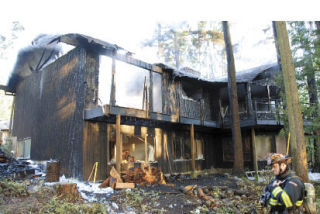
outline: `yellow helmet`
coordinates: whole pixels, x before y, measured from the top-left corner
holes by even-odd
[[[274,154],[270,154],[267,160],[267,164],[270,165],[272,165],[276,163],[280,163],[285,162],[283,163],[290,164],[292,161],[292,157],[289,157],[283,154],[279,153],[272,153]]]

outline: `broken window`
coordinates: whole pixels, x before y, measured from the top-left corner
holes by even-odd
[[[146,160],[145,157],[146,154],[148,162],[152,162],[155,161],[155,144],[154,137],[152,136],[147,136],[147,138],[142,137],[134,134],[134,129],[137,127],[133,126],[127,126],[123,125],[122,128],[121,138],[122,146],[122,163],[126,163],[143,162]],[[110,152],[111,162],[115,164],[116,158],[115,156],[116,152],[115,131],[111,131],[110,144]],[[145,140],[147,143],[147,151],[145,151]]]
[[[191,152],[191,141],[189,137],[185,138],[186,137],[179,135],[181,136],[177,136],[173,137],[174,158],[175,159],[177,160],[192,159]],[[203,139],[199,137],[196,137],[195,140],[195,150],[196,148],[195,155],[196,153],[195,158],[198,159],[203,159]]]
[[[139,109],[143,109],[143,94],[145,89],[144,86],[146,81],[148,88],[150,84],[150,80],[149,70],[143,69],[142,68],[119,61],[116,61],[116,105],[124,107],[134,108]]]
[[[112,75],[112,60],[110,57],[104,56],[100,56],[99,75],[98,94],[99,100],[99,104],[102,105],[106,104],[110,104],[110,98]]]
[[[147,152],[145,150],[145,139],[139,136],[131,136],[123,135],[123,148],[122,152],[123,156],[123,161],[127,160],[128,161],[133,161],[144,162],[145,160],[145,154],[147,153],[147,160],[151,162],[155,160],[154,155],[154,144],[153,137],[147,137]]]
[[[156,112],[162,112],[162,75],[157,73],[153,72],[153,111]]]

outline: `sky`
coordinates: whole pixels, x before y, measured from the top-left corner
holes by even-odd
[[[240,41],[240,56],[236,63],[236,69],[240,70],[275,60],[275,51],[272,43],[257,48],[256,43],[259,38],[264,38],[261,27],[265,27],[272,20],[292,20],[295,16],[282,11],[280,7],[288,7],[287,1],[281,1],[271,0],[266,3],[246,0],[242,1],[209,1],[205,0],[189,1],[172,1],[167,0],[157,1],[148,0],[132,1],[104,1],[92,0],[88,1],[76,0],[58,0],[54,1],[38,0],[19,1],[15,0],[6,0],[1,3],[0,16],[0,34],[5,35],[10,32],[10,26],[13,21],[18,21],[26,28],[20,35],[13,48],[9,53],[6,60],[0,60],[0,84],[6,84],[7,78],[13,67],[18,50],[30,44],[33,38],[42,33],[51,34],[80,33],[112,43],[116,44],[134,53],[136,57],[151,63],[159,62],[154,49],[141,49],[141,42],[146,39],[151,38],[158,22],[170,23],[184,21],[217,20],[215,21],[229,20],[231,24],[231,38],[234,43]],[[308,20],[315,20],[320,18],[312,14],[318,14],[317,7],[308,7],[308,11],[302,18]],[[289,7],[293,14],[303,11],[304,6]],[[314,5],[313,0],[306,0],[306,5]],[[290,1],[292,6],[296,1]]]

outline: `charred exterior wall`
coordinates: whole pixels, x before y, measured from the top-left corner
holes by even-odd
[[[98,166],[97,175],[96,179],[105,179],[107,176],[107,130],[108,128],[107,123],[101,122],[93,122],[85,121],[84,124],[83,147],[83,179],[86,180],[88,179],[92,170],[94,164],[98,161]]]
[[[83,127],[84,94],[85,88],[85,71],[86,53],[84,49],[79,48],[75,48],[65,55],[61,57],[38,73],[34,73],[23,81],[19,86],[16,94],[15,115],[13,131],[13,135],[21,139],[27,137],[31,137],[32,144],[31,147],[31,158],[35,160],[41,160],[56,159],[60,161],[60,173],[69,176],[82,177],[82,149]]]
[[[147,139],[148,149],[148,159],[151,160],[151,165],[160,167],[164,173],[179,173],[192,171],[190,131],[189,126],[181,125],[172,125],[168,124],[164,126],[149,127],[134,125],[121,125],[121,135],[122,155],[126,153],[135,160],[135,166],[139,168],[139,162],[144,162],[145,159],[144,140]],[[105,179],[108,174],[110,169],[115,163],[114,151],[115,147],[115,134],[116,132],[114,124],[102,122],[94,122],[86,121],[84,131],[84,146],[83,161],[84,178],[87,179],[95,162],[99,162],[98,169],[97,179]],[[209,169],[214,167],[221,166],[222,160],[222,148],[220,140],[217,140],[217,136],[208,132],[203,132],[200,130],[195,130],[195,141],[198,148],[202,147],[195,160],[197,170]],[[153,157],[150,159],[150,147],[153,152]],[[183,145],[189,148],[181,148],[181,144],[185,144]],[[123,169],[127,168],[125,164],[122,164]],[[111,147],[108,149],[108,144]],[[109,150],[109,155],[107,154]],[[124,156],[122,156],[124,161]]]

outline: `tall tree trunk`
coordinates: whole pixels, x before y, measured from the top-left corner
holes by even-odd
[[[284,79],[285,91],[289,122],[289,128],[291,136],[291,143],[290,145],[293,157],[293,165],[296,172],[298,176],[302,178],[304,182],[308,182],[308,169],[306,151],[303,123],[299,100],[297,87],[296,83],[295,72],[293,63],[292,54],[290,47],[288,35],[286,27],[286,22],[273,22],[274,29],[275,35],[276,46],[278,51],[280,62],[281,67]]]
[[[319,102],[318,98],[317,89],[315,78],[315,73],[313,69],[312,75],[311,73],[309,78],[309,76],[307,76],[308,80],[308,91],[309,95],[310,103],[314,103],[316,110],[315,114],[312,116],[317,117],[318,117],[319,106]],[[320,172],[320,130],[315,130],[314,135],[315,135],[314,144],[314,166],[313,171],[318,172]],[[319,35],[320,27],[320,23],[319,21],[315,21],[316,29],[318,33],[317,36],[316,42],[320,42],[320,33]],[[315,48],[317,48],[317,46],[318,45],[314,44]],[[310,87],[310,92],[309,90]],[[310,78],[310,82],[309,80]]]
[[[243,152],[241,136],[238,105],[237,90],[234,59],[231,40],[230,37],[229,27],[228,22],[224,21],[222,23],[223,27],[225,44],[226,48],[227,57],[228,71],[228,87],[229,101],[231,113],[232,123],[231,128],[232,126],[232,137],[234,148],[234,156],[233,173],[238,175],[244,173]]]

